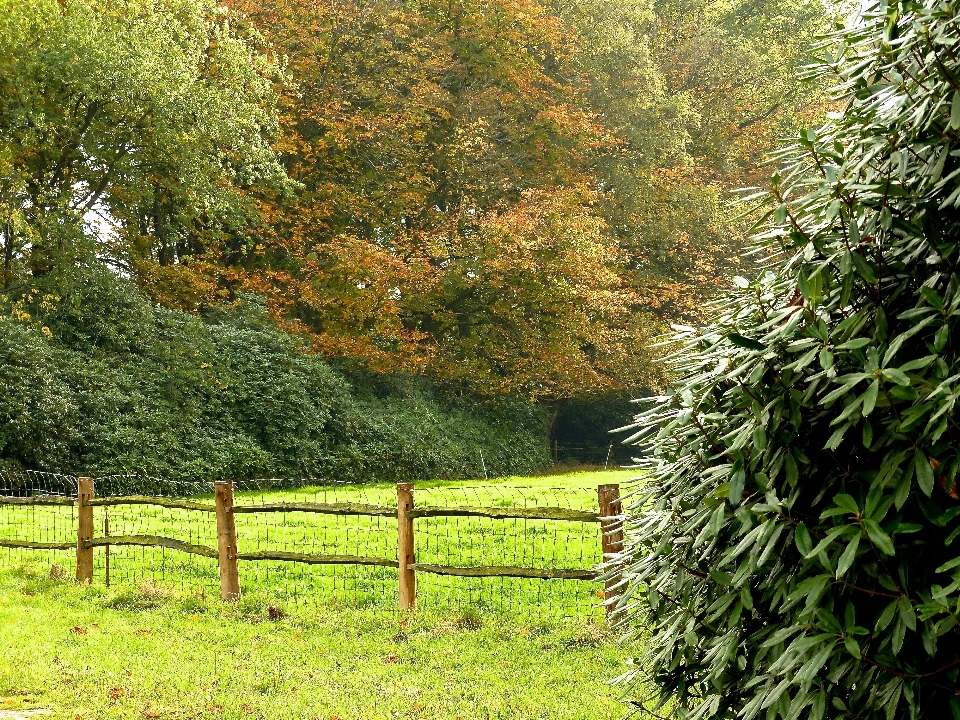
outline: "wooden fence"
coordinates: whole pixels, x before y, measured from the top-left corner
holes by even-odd
[[[413,484],[397,484],[397,507],[357,503],[278,502],[251,505],[234,505],[234,488],[231,482],[215,482],[213,503],[185,499],[140,495],[97,497],[93,478],[78,478],[77,499],[53,495],[39,495],[24,497],[0,497],[0,505],[77,505],[76,577],[81,583],[93,580],[94,548],[105,548],[109,574],[109,547],[114,546],[160,547],[219,560],[221,598],[226,601],[235,600],[242,594],[239,561],[275,561],[327,565],[365,565],[397,568],[399,608],[403,610],[415,609],[417,600],[417,573],[471,577],[510,577],[549,580],[594,580],[601,576],[595,568],[539,568],[512,566],[457,566],[417,563],[415,520],[422,518],[469,516],[498,520],[511,519],[598,523],[598,539],[605,561],[623,549],[622,514],[619,486],[611,484],[598,486],[599,513],[559,507],[451,507],[415,506]],[[397,558],[271,551],[240,552],[235,518],[236,514],[292,512],[397,518]],[[93,508],[122,505],[148,505],[216,515],[217,547],[213,548],[155,535],[95,536]],[[0,547],[51,550],[73,550],[74,543],[32,542],[0,539]],[[605,576],[604,602],[608,615],[612,612],[620,585],[618,577]]]

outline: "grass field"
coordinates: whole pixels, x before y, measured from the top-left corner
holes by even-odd
[[[464,518],[425,518],[415,521],[417,562],[445,565],[507,565],[540,568],[589,568],[601,559],[599,526],[595,523]],[[418,603],[421,608],[443,611],[468,609],[482,613],[497,612],[511,616],[599,618],[597,582],[500,578],[448,578],[418,573]],[[244,593],[265,603],[321,605],[325,607],[396,608],[397,570],[383,567],[317,566],[267,561],[240,562],[241,583]],[[347,554],[387,558],[396,558],[396,520],[391,518],[338,516],[297,512],[236,515],[240,552],[265,550],[320,554]],[[628,481],[635,472],[619,470],[538,477],[508,478],[491,481],[416,483],[416,505],[508,507],[550,506],[597,510],[596,485]],[[110,558],[111,582],[135,587],[147,580],[161,587],[215,595],[218,591],[217,561],[166,549],[112,548]],[[111,535],[159,535],[213,548],[216,544],[216,526],[213,514],[139,505],[109,508],[109,529]],[[67,543],[75,539],[75,511],[71,508],[0,506],[0,538]],[[395,506],[396,486],[384,485],[319,486],[280,491],[237,490],[238,505],[289,501],[350,502]],[[15,550],[0,556],[0,565],[33,563],[37,573],[56,562],[70,564],[71,554]],[[106,580],[106,558],[102,549],[96,549],[95,584]],[[107,513],[105,508],[95,508],[96,536],[102,536]],[[190,493],[203,500],[212,497]]]
[[[413,616],[342,608],[293,608],[271,621],[269,608],[248,596],[235,605],[144,585],[140,588],[81,587],[65,579],[21,568],[0,573],[0,711],[48,708],[53,719],[88,720],[160,718],[257,718],[273,720],[370,720],[412,718],[476,720],[511,719],[605,720],[622,717],[627,711],[607,682],[625,670],[625,660],[635,648],[616,645],[601,624],[589,621],[541,621],[496,619],[472,613],[445,615],[420,611]]]

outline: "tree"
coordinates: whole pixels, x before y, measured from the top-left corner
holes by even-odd
[[[434,372],[443,379],[465,382],[478,391],[496,394],[521,394],[533,399],[548,401],[584,395],[590,391],[649,381],[650,355],[644,346],[652,328],[637,326],[635,294],[621,278],[622,256],[609,241],[604,221],[591,211],[598,195],[580,187],[567,190],[529,191],[516,204],[471,220],[469,232],[449,233],[434,256],[442,269],[415,323],[440,342],[433,361]]]
[[[409,370],[487,394],[520,393],[536,399],[644,383],[650,372],[632,357],[654,324],[629,320],[635,293],[619,277],[623,259],[605,221],[594,163],[616,143],[586,98],[587,77],[573,58],[575,35],[547,8],[531,1],[433,3],[278,2],[270,5],[236,0],[232,4],[289,56],[289,72],[295,79],[281,97],[285,138],[280,146],[288,171],[304,188],[294,200],[269,208],[276,222],[246,256],[226,259],[231,283],[267,295],[276,318],[310,336],[320,353],[357,359],[380,371]]]
[[[636,277],[630,284],[649,286],[648,299],[675,322],[703,321],[705,301],[715,296],[731,274],[752,274],[752,264],[743,260],[746,230],[757,218],[743,218],[731,192],[765,182],[763,163],[765,153],[779,141],[820,120],[830,107],[824,82],[798,81],[797,72],[814,59],[811,47],[817,37],[832,30],[839,17],[840,4],[815,0],[778,0],[760,3],[749,0],[730,2],[656,0],[647,27],[651,56],[655,56],[666,94],[684,113],[681,119],[684,154],[676,162],[659,164],[644,180],[643,192],[636,193],[624,246],[630,252]]]
[[[674,392],[637,418],[635,441],[650,437],[647,482],[632,504],[625,570],[629,597],[645,601],[630,617],[637,632],[649,633],[648,649],[632,679],[653,688],[656,705],[672,703],[677,718],[959,718],[960,608],[960,506],[957,499],[960,353],[952,338],[960,302],[957,152],[960,141],[956,8],[950,3],[883,3],[838,36],[839,47],[824,46],[820,73],[834,78],[844,111],[777,155],[782,171],[774,176],[770,208],[755,237],[758,249],[776,255],[763,275],[728,295],[711,324],[675,337],[683,346],[674,358],[682,377]]]
[[[257,36],[236,33],[223,10],[207,0],[133,0],[121,3],[80,0],[1,1],[0,10],[0,219],[4,243],[3,284],[9,291],[54,275],[63,290],[76,266],[104,260],[123,274],[135,274],[144,285],[159,289],[174,285],[179,302],[191,308],[216,290],[187,264],[212,249],[225,229],[243,228],[248,216],[244,191],[258,182],[283,187],[284,175],[269,144],[276,130],[271,83],[278,75],[277,67],[256,51]]]

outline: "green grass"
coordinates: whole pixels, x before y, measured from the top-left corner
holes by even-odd
[[[285,607],[285,618],[270,621],[268,608],[250,595],[234,605],[188,593],[171,593],[146,584],[139,588],[83,587],[35,569],[0,570],[0,709],[50,708],[54,718],[69,720],[168,718],[371,720],[406,718],[479,720],[506,719],[597,720],[622,717],[626,710],[607,681],[625,671],[625,660],[636,648],[615,645],[601,624],[588,621],[510,620],[475,612],[445,615],[421,611],[412,616],[352,609]]]
[[[601,559],[599,526],[595,523],[457,518],[426,518],[415,521],[417,562],[444,565],[506,565],[540,568],[590,568]],[[418,604],[428,610],[474,609],[512,615],[598,617],[598,584],[593,582],[439,577],[418,573]],[[317,554],[346,554],[387,558],[396,558],[396,520],[388,518],[322,515],[299,513],[237,514],[239,551],[273,550]],[[397,570],[383,567],[322,566],[260,561],[240,563],[242,591],[267,603],[278,602],[334,606],[395,608]],[[414,501],[419,505],[509,507],[555,506],[589,510],[597,508],[596,486],[603,483],[624,482],[636,472],[620,470],[467,482],[417,482]],[[148,579],[162,586],[216,594],[218,579],[216,561],[168,550],[114,547],[111,552],[111,580],[134,586]],[[111,535],[159,535],[216,548],[216,526],[213,514],[143,506],[121,506],[108,509]],[[0,506],[0,538],[66,542],[75,539],[73,508]],[[268,492],[237,491],[237,504],[286,501],[353,502],[395,506],[395,485],[320,486]],[[6,555],[12,562],[28,562],[39,555],[36,551],[15,551]],[[105,581],[105,555],[97,549],[95,583]],[[105,509],[95,508],[96,535],[102,535]],[[44,553],[41,561],[69,563],[69,553],[61,553],[62,561]]]

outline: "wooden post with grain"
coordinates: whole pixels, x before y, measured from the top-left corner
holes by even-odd
[[[93,547],[84,547],[84,543],[93,539],[94,530],[93,507],[87,503],[94,498],[95,490],[93,478],[81,477],[78,481],[77,509],[78,525],[76,563],[76,579],[81,582],[91,582],[93,577]]]
[[[401,483],[397,485],[398,502],[397,507],[398,533],[399,591],[399,606],[400,610],[416,609],[416,582],[415,571],[409,566],[415,563],[415,552],[413,518],[409,517],[408,512],[414,508],[413,484]]]
[[[232,482],[216,481],[215,486],[215,499],[218,541],[218,554],[220,578],[221,598],[225,601],[232,601],[240,598],[240,590],[238,568],[238,549],[236,528],[233,510],[234,498]]]
[[[619,485],[615,484],[598,485],[598,494],[601,522],[602,549],[604,563],[623,550],[623,531],[622,508]],[[621,579],[617,576],[607,577],[605,582],[604,599],[608,618],[614,613],[615,607],[614,599],[621,592],[618,586]]]
[[[104,575],[106,587],[110,587],[110,544],[104,546]],[[109,538],[110,534],[109,519],[109,507],[104,507],[104,538]]]

